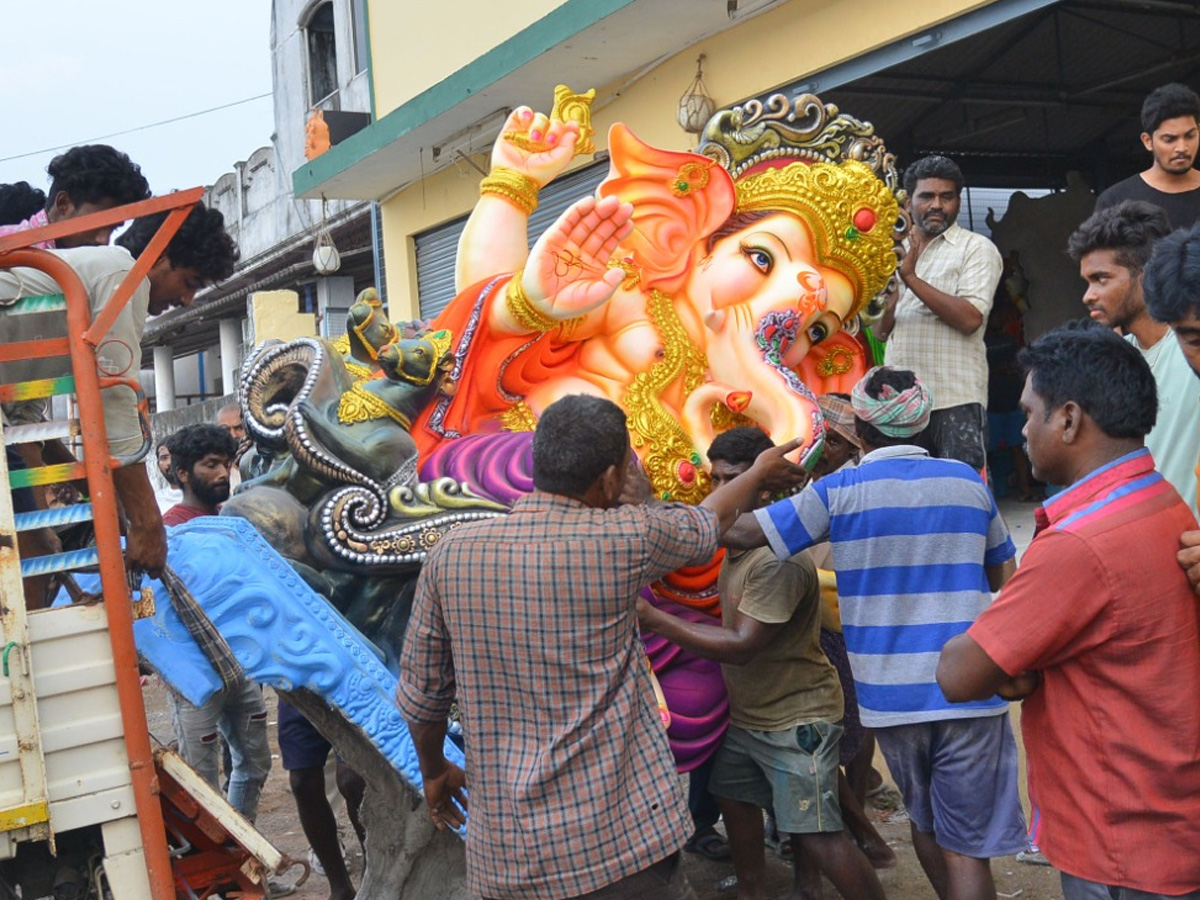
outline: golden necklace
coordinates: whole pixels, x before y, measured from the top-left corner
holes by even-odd
[[[660,395],[682,375],[685,397],[705,382],[708,365],[707,357],[692,341],[683,326],[670,298],[658,290],[651,290],[646,312],[662,340],[663,356],[646,371],[636,375],[625,391],[623,403],[627,413],[632,447],[638,451],[655,491],[664,500],[698,503],[710,492],[710,478],[701,465],[702,460],[679,421],[664,408]]]
[[[339,421],[344,424],[350,424],[387,418],[394,420],[406,430],[411,429],[411,421],[382,398],[366,389],[363,381],[353,383],[352,387],[342,394],[337,413]]]

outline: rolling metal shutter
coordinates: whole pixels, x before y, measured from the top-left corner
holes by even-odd
[[[454,274],[457,243],[469,216],[464,216],[415,236],[419,310],[422,319],[431,319],[446,307],[454,296]],[[555,180],[540,193],[538,208],[529,219],[528,233],[530,246],[574,200],[593,193],[608,171],[608,162],[604,160],[574,171]]]
[[[419,315],[424,320],[431,319],[447,306],[454,295],[455,259],[458,240],[467,220],[465,216],[415,236],[417,271]]]

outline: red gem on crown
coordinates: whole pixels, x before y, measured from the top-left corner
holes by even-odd
[[[866,206],[858,210],[854,215],[852,220],[855,228],[862,233],[869,233],[876,223],[876,215],[874,211]]]

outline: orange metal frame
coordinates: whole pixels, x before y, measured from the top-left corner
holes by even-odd
[[[160,767],[158,772],[161,788],[162,809],[165,826],[179,843],[189,845],[188,852],[179,856],[174,868],[174,877],[179,896],[195,897],[201,900],[221,894],[237,896],[241,900],[263,900],[267,887],[269,874],[253,856],[233,839],[221,822],[191,796],[169,773]]]
[[[138,670],[131,601],[122,553],[117,500],[111,472],[121,464],[110,456],[99,390],[116,383],[129,383],[128,379],[100,378],[95,361],[96,346],[201,197],[204,189],[196,188],[0,238],[0,267],[25,266],[40,269],[56,280],[66,296],[69,350],[76,384],[84,462],[93,508],[100,571],[128,758],[152,895],[157,900],[173,900],[175,893],[165,829]],[[75,271],[62,258],[44,250],[29,248],[33,244],[167,210],[169,215],[95,321],[91,320],[89,298]],[[66,350],[59,341],[32,341],[0,347],[0,359],[49,355],[47,345],[53,344],[52,353]]]

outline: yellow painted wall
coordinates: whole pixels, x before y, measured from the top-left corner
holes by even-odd
[[[418,318],[416,263],[414,235],[468,213],[477,199],[480,174],[463,162],[424,180],[424,189],[418,184],[381,203],[382,224],[389,316],[393,322]],[[489,160],[489,153],[481,153],[472,158],[486,170]]]
[[[433,2],[397,2],[393,0],[372,0],[369,5],[372,77],[377,115],[381,117],[419,94],[558,7],[559,0],[440,0]]]
[[[250,298],[250,315],[253,326],[256,343],[271,339],[287,341],[302,337],[311,337],[317,334],[314,314],[298,313],[298,294],[293,290],[254,292]]]
[[[987,0],[795,0],[680,52],[632,83],[589,85],[571,83],[570,71],[560,77],[578,92],[597,86],[597,98],[592,108],[598,148],[605,146],[608,126],[623,121],[642,139],[655,146],[679,150],[695,148],[695,137],[682,131],[675,119],[678,101],[694,77],[697,57],[705,53],[704,79],[718,109],[800,79],[992,2]],[[381,205],[390,313],[395,320],[417,315],[414,235],[469,212],[476,198],[480,174],[464,163],[402,190]],[[525,101],[535,108],[549,109],[554,84],[546,84],[540,94]],[[485,169],[488,164],[488,154],[480,153],[473,160]],[[541,10],[547,3],[514,3]],[[494,28],[493,41],[509,35]],[[372,27],[375,31],[375,3],[372,7]],[[465,59],[448,66],[456,70]]]
[[[675,118],[678,101],[695,74],[697,56],[705,53],[704,80],[719,109],[849,60],[977,8],[986,6],[994,0],[942,0],[935,2],[908,0],[794,0],[780,7],[697,44],[671,58],[632,85],[609,84],[598,89],[597,105],[621,93],[595,116],[600,134],[614,121],[624,122],[649,144],[671,149],[691,149],[696,139],[680,130]]]

